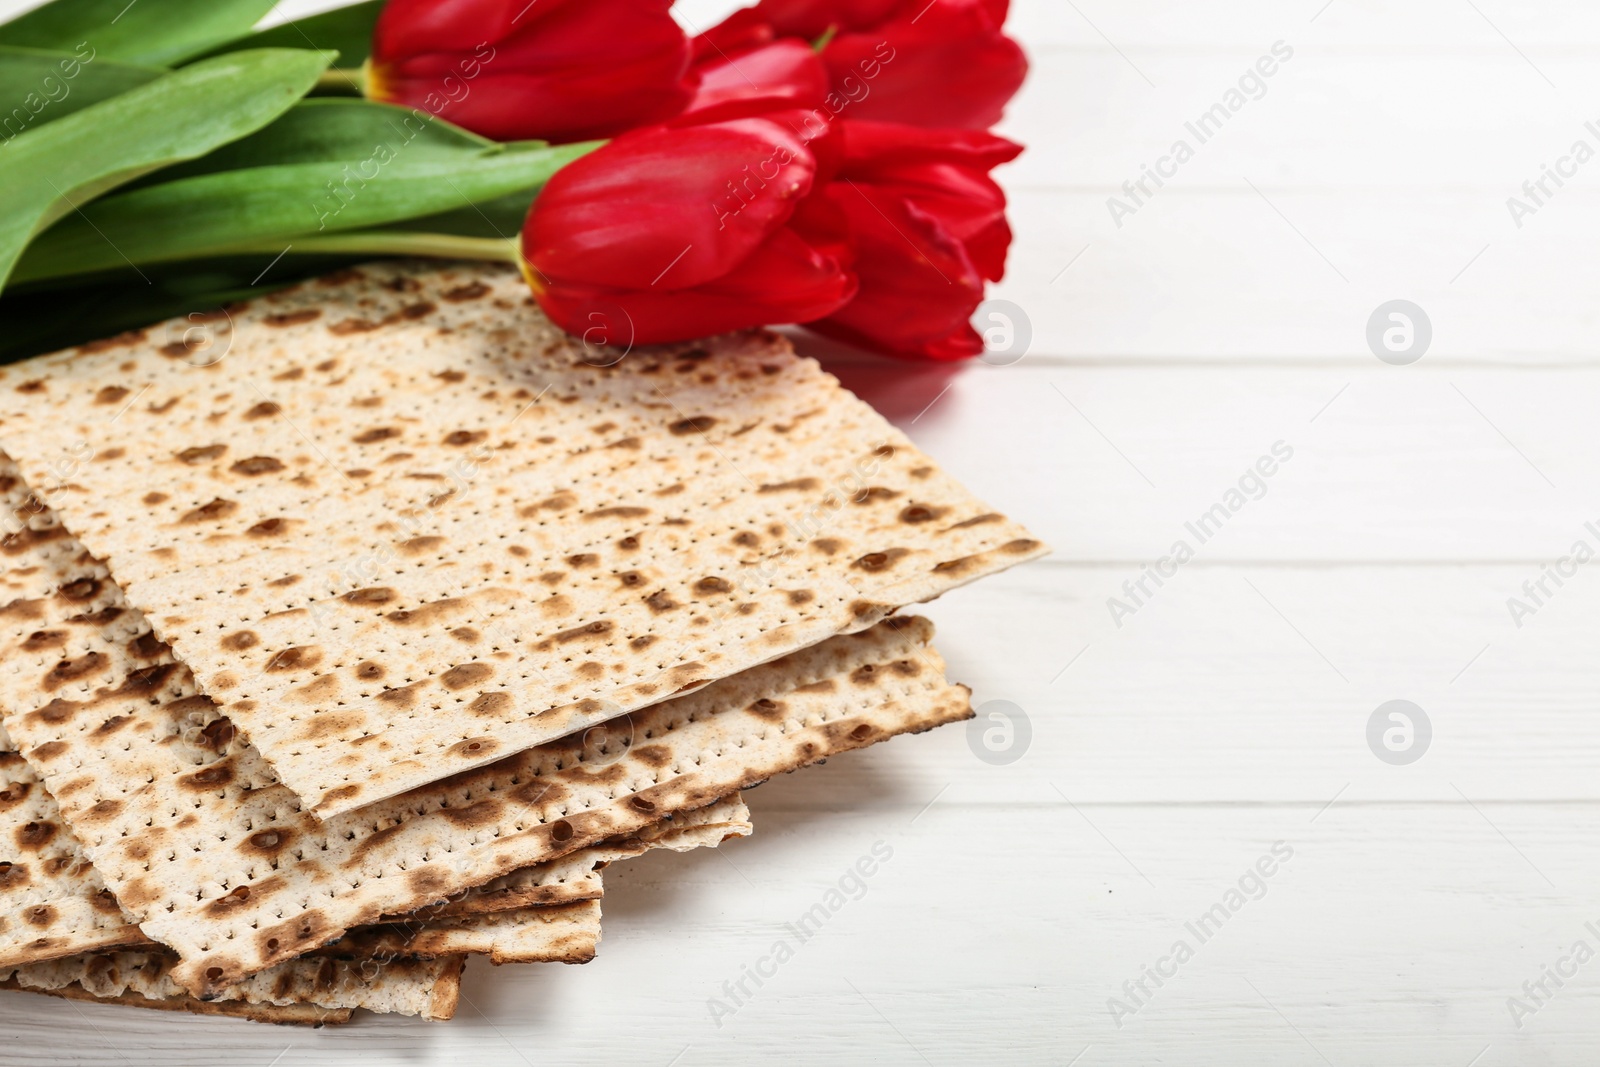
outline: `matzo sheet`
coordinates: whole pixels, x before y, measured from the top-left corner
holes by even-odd
[[[0,369],[0,439],[28,480],[117,579],[223,713],[247,734],[284,784],[319,816],[333,816],[500,758],[877,621],[896,609],[1044,552],[1044,547],[947,476],[885,420],[774,334],[757,332],[634,352],[603,368],[542,317],[511,270],[387,264],[369,266],[256,301],[208,324],[184,321]],[[114,680],[109,665],[47,645],[13,649],[11,665],[63,700],[82,701]],[[210,328],[218,342],[197,354],[182,339]]]

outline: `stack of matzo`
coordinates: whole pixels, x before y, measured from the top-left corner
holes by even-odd
[[[350,271],[201,320],[177,322],[0,370],[0,495],[7,517],[0,578],[0,831],[0,981],[14,989],[293,1022],[341,1021],[357,1008],[448,1018],[467,954],[502,962],[587,961],[596,951],[602,866],[656,847],[687,850],[751,832],[739,790],[838,753],[970,716],[967,690],[946,681],[928,622],[896,610],[1045,551],[1018,526],[984,506],[833,379],[767,332],[596,358],[540,317],[511,271],[388,264]]]

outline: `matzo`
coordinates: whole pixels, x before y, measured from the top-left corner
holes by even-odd
[[[481,952],[500,962],[580,962],[591,957],[598,940],[598,911],[551,909],[548,915],[532,915],[542,906],[597,901],[603,893],[599,868],[658,847],[683,852],[751,833],[748,809],[739,795],[545,863],[523,868],[413,913],[385,918],[384,923],[352,932],[351,939],[381,937],[392,955],[404,954],[395,938],[409,936],[411,953],[432,955]],[[25,760],[17,753],[0,753],[0,840],[13,842],[12,858],[0,860],[0,967],[47,961],[114,947],[147,947],[151,940],[124,914],[64,820],[56,802]],[[541,924],[579,920],[595,926],[570,935]],[[498,924],[492,916],[513,910],[519,913]],[[487,921],[472,923],[464,918],[489,916]]]
[[[601,903],[597,900],[568,904],[539,906],[488,914],[438,918],[430,917],[424,922],[363,927],[323,951],[349,954],[357,958],[433,958],[455,954],[487,955],[493,963],[584,963],[594,958],[600,935]]]
[[[57,803],[26,761],[17,753],[0,753],[0,843],[0,889],[0,967],[54,960],[115,947],[147,947],[151,941],[124,913],[65,822]],[[398,928],[416,933],[423,922],[443,930],[460,930],[456,917],[485,915],[540,906],[598,900],[603,892],[599,868],[657,847],[681,852],[752,832],[748,809],[738,796],[554,860],[522,869],[411,914],[386,918],[383,932],[391,942]],[[502,940],[486,952],[503,960],[542,958],[531,923],[525,918],[493,930]],[[447,953],[445,935],[467,946],[477,934],[428,935],[429,954]]]
[[[58,663],[41,674],[0,671],[0,704],[11,734],[57,799],[64,817],[125,911],[153,938],[180,953],[174,980],[200,996],[387,916],[410,911],[516,871],[649,826],[676,812],[694,810],[771,776],[896,735],[970,717],[968,691],[946,682],[926,619],[893,617],[864,632],[838,637],[608,724],[604,746],[567,738],[325,822],[308,813],[171,657],[98,564],[82,549],[36,559],[56,575],[56,592],[0,608],[0,664],[16,665],[12,651],[45,639],[70,663],[94,662],[101,686],[76,685],[63,696]],[[30,520],[46,529],[54,518],[46,511]]]
[[[204,1001],[185,995],[151,999],[135,993],[101,996],[85,990],[76,982],[53,988],[39,988],[21,985],[14,978],[0,983],[0,990],[38,993],[76,1001],[170,1011],[183,1011],[199,1015],[222,1016],[283,1025],[303,1025],[317,1027],[348,1022],[353,1013],[352,1009],[327,1009],[307,1004],[279,1006],[232,1001]]]
[[[893,620],[861,634],[841,637],[634,716],[635,741],[621,758],[600,768],[586,763],[580,743],[557,742],[323,824],[303,810],[248,748],[196,766],[172,739],[173,701],[127,707],[125,696],[79,702],[67,719],[35,713],[13,719],[17,738],[53,737],[32,747],[48,782],[72,798],[67,815],[120,900],[148,935],[177,949],[184,958],[173,974],[186,987],[201,994],[335,937],[342,931],[655,821],[662,813],[692,807],[780,772],[901,733],[968,717],[966,690],[944,683],[936,653],[922,648],[932,629],[923,620]],[[94,745],[93,732],[124,714],[130,721],[122,736],[128,748]]]
[[[432,906],[426,912],[433,920],[468,915],[483,915],[505,910],[599,899],[602,894],[600,868],[660,848],[678,852],[714,846],[735,837],[747,836],[753,831],[749,810],[738,793],[728,799],[660,821],[637,832],[596,844],[549,862],[527,867],[470,889],[442,907]]]
[[[65,825],[55,801],[22,756],[11,752],[0,754],[0,880],[0,966],[47,960],[115,947],[146,944],[149,940],[124,913],[70,830]]]
[[[304,1005],[336,1010],[362,1008],[377,1012],[420,1016],[438,1021],[451,1018],[457,1005],[463,955],[423,959],[309,957],[286,962],[223,990],[216,1000],[282,1008]],[[27,990],[55,992],[73,985],[101,999],[133,995],[163,1002],[187,996],[170,976],[174,955],[158,950],[89,953],[56,961],[0,969],[0,978]]]
[[[181,341],[192,321],[0,369],[0,439],[33,485],[117,577],[210,696],[317,815],[333,816],[738,672],[835,634],[865,629],[892,611],[1045,551],[1027,532],[972,497],[873,411],[776,335],[760,332],[631,353],[614,366],[598,367],[536,311],[514,271],[380,264],[265,298],[211,325],[227,334],[227,357],[199,368]],[[56,691],[75,701],[111,679],[101,664],[44,647],[16,650],[16,668],[42,678],[64,663]]]

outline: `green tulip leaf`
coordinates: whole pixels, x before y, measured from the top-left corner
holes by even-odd
[[[150,182],[253,167],[327,161],[345,162],[362,160],[381,144],[397,153],[403,149],[407,160],[454,158],[495,149],[497,144],[423,112],[401,107],[351,98],[325,97],[302,100],[271,124],[202,158],[161,171]]]
[[[289,249],[297,238],[316,239],[456,210],[541,186],[561,166],[595,147],[593,143],[551,146],[536,143],[512,144],[445,157],[411,159],[405,145],[394,148],[382,142],[359,155],[339,160],[255,167],[193,176],[123,192],[90,205],[38,238],[17,267],[17,281],[37,281],[137,264],[158,263],[252,250],[274,253]]]
[[[104,59],[88,48],[76,53],[0,46],[0,141],[9,141],[22,133],[152,81],[167,72],[159,68],[130,65]]]
[[[367,0],[362,2],[292,21],[241,37],[222,46],[218,51],[229,51],[245,48],[268,47],[310,48],[340,53],[340,67],[357,68],[369,57],[373,30],[385,0]]]
[[[0,45],[72,51],[85,43],[105,58],[154,65],[169,65],[184,61],[246,33],[272,9],[275,0],[54,0],[0,26]]]
[[[435,215],[400,221],[388,228],[399,230],[449,234],[471,237],[496,237],[509,238],[517,235],[522,228],[537,191],[525,189],[495,199],[461,207]]]
[[[202,61],[22,134],[4,146],[0,174],[0,285],[4,284],[28,242],[48,226],[110,190],[169,164],[195,158],[264,126],[285,111],[313,85],[328,61],[321,53],[271,49],[236,53]],[[167,224],[180,228],[185,224],[179,218]],[[113,246],[102,249],[120,259]]]

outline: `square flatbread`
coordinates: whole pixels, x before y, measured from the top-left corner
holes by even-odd
[[[258,971],[326,944],[352,928],[449,900],[462,891],[699,808],[772,776],[895,736],[971,717],[970,693],[947,681],[926,619],[893,617],[859,633],[836,637],[606,724],[603,736],[564,738],[324,822],[308,811],[179,664],[101,566],[43,510],[33,516],[12,560],[18,568],[39,567],[54,574],[54,591],[0,608],[0,680],[0,706],[11,738],[57,800],[62,816],[122,908],[148,936],[179,953],[172,977],[202,999]],[[25,650],[42,644],[54,649],[59,663],[95,662],[94,682],[65,691],[32,671]]]
[[[1045,547],[950,478],[879,415],[777,335],[760,331],[670,347],[591,353],[542,318],[514,270],[384,263],[348,272],[220,312],[0,369],[0,441],[42,498],[121,584],[162,640],[306,806],[324,819],[551,740],[842,634],[863,630],[899,608],[1045,552]],[[7,652],[43,691],[76,702],[114,681],[109,663],[43,640]],[[94,607],[99,578],[61,592]]]

